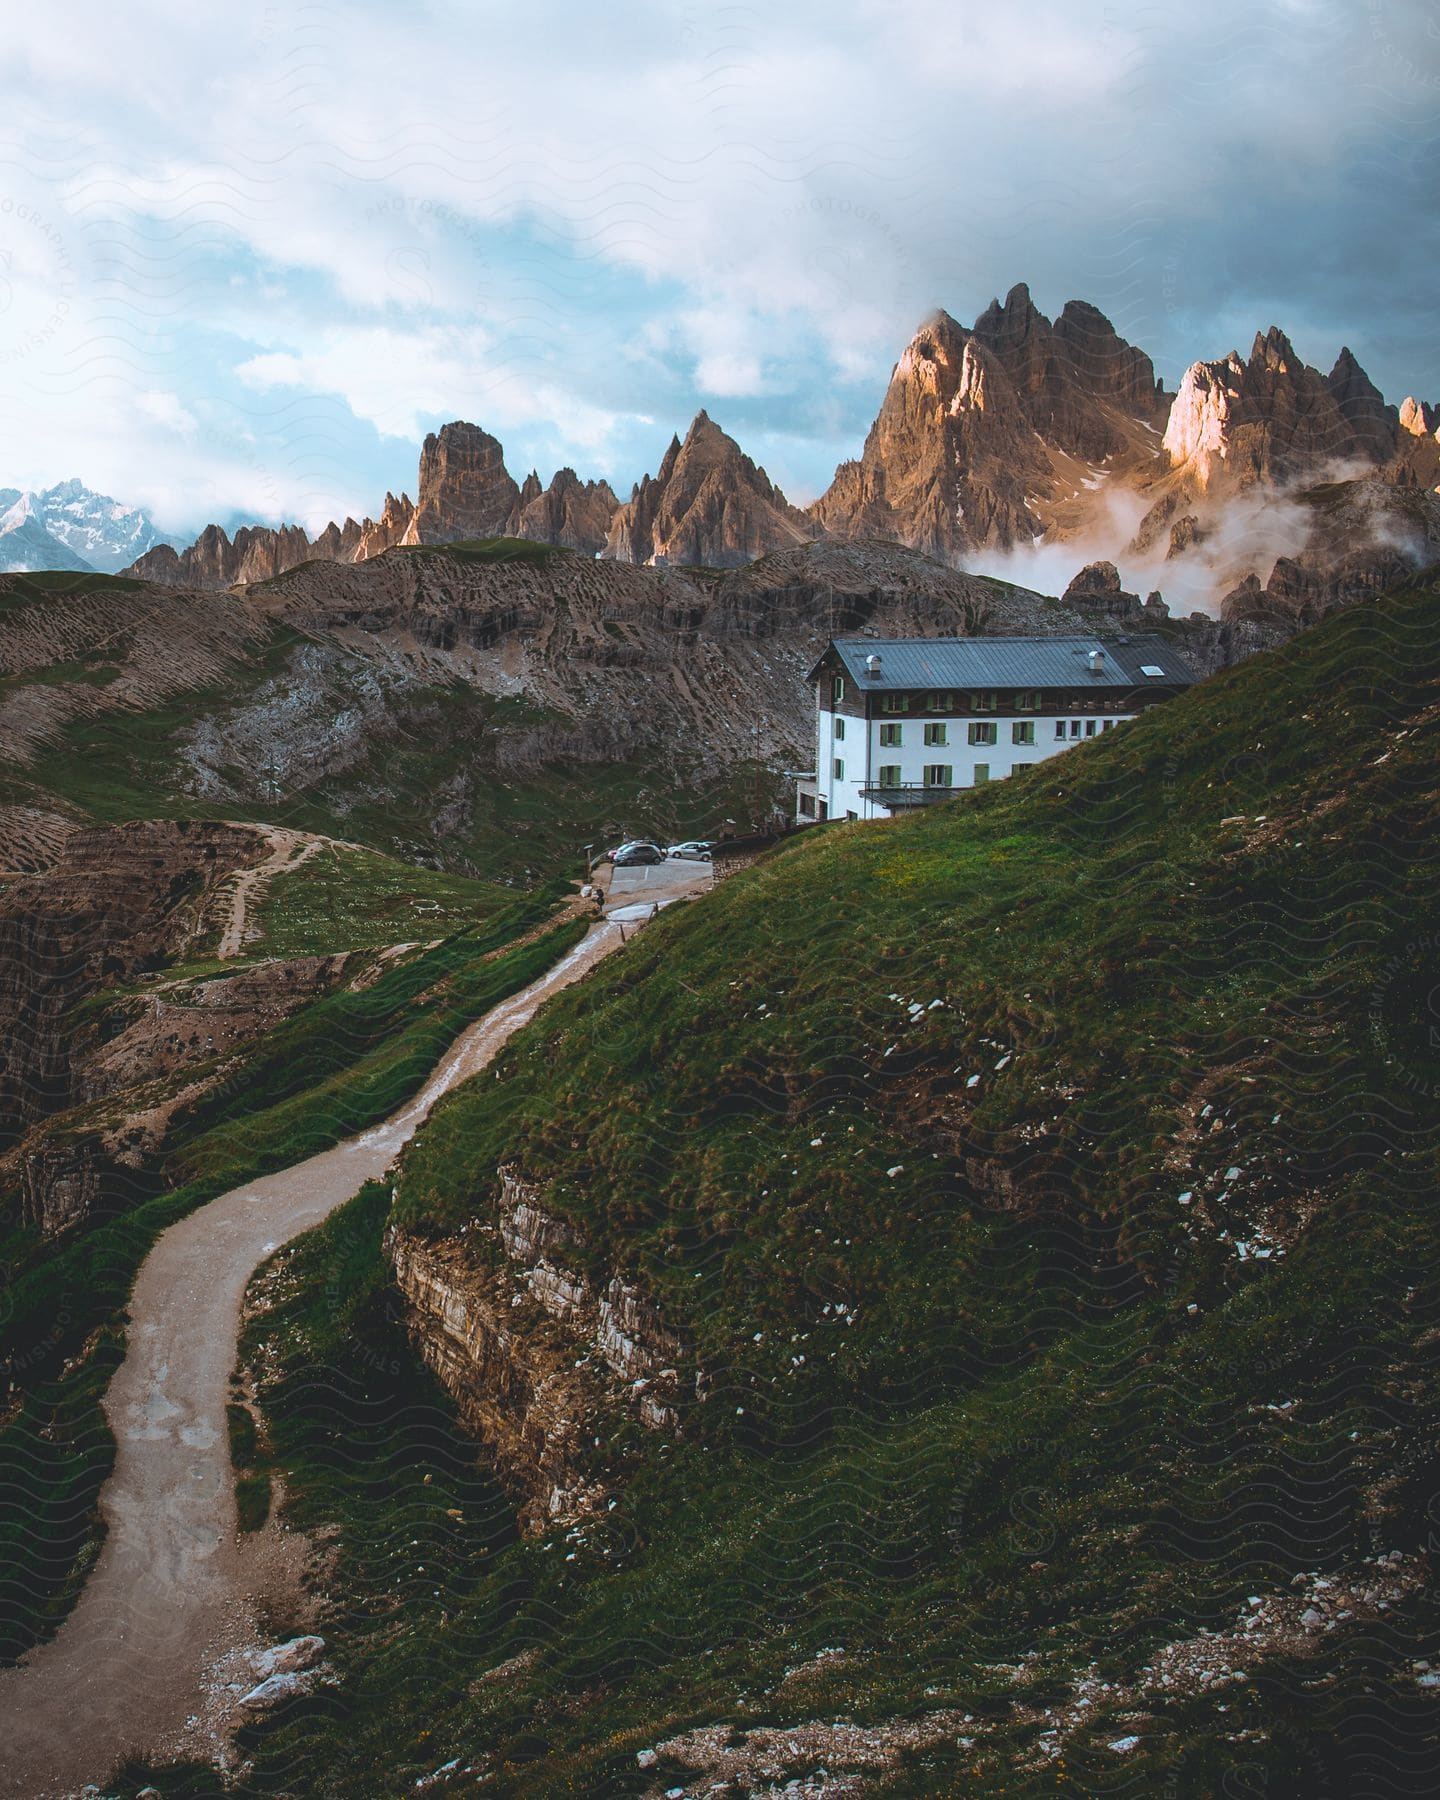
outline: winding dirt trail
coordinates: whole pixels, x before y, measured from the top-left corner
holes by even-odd
[[[244,1294],[254,1268],[280,1245],[317,1223],[387,1168],[441,1095],[483,1068],[550,995],[578,979],[622,942],[619,926],[600,923],[548,973],[479,1020],[456,1040],[419,1094],[390,1120],[318,1156],[222,1195],[164,1232],[145,1259],[132,1294],[127,1352],[104,1404],[118,1446],[115,1467],[100,1496],[108,1532],[101,1555],[74,1609],[55,1639],[0,1675],[0,1795],[49,1800],[105,1778],[124,1756],[137,1753],[215,1755],[223,1723],[205,1713],[206,1676],[242,1646],[268,1643],[263,1604],[303,1548],[273,1531],[238,1539],[225,1412]]]
[[[227,915],[216,954],[219,960],[229,960],[239,955],[244,946],[249,908],[277,874],[295,869],[323,846],[323,838],[285,828],[261,825],[252,827],[269,841],[272,847],[270,856],[263,861],[241,870],[233,879]]]

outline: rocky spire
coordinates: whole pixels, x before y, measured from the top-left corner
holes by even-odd
[[[1387,462],[1396,450],[1399,425],[1397,409],[1386,405],[1384,397],[1346,345],[1341,351],[1325,382],[1354,440],[1358,451],[1377,464]]]
[[[520,491],[505,467],[500,441],[473,424],[456,420],[425,439],[420,458],[418,495],[412,519],[403,540],[406,544],[442,543],[501,535],[520,501]]]

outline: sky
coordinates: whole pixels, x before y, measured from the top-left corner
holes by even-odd
[[[299,519],[314,532],[333,516],[377,514],[387,489],[413,491],[420,438],[451,418],[471,419],[500,437],[515,477],[568,464],[627,493],[702,405],[802,504],[860,449],[899,351],[936,305],[965,322],[1021,279],[1051,317],[1072,296],[1098,304],[1174,386],[1188,363],[1240,348],[1274,322],[1323,370],[1348,343],[1390,399],[1440,397],[1433,281],[1440,239],[1440,11],[1436,0],[1211,0],[1203,8],[1109,0],[784,0],[632,0],[607,11],[571,0],[294,3],[68,0],[9,28],[0,87],[0,486],[39,487],[72,476],[145,510],[182,539],[210,521]]]

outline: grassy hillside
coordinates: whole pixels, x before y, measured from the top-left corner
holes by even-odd
[[[654,1296],[705,1383],[673,1439],[629,1427],[586,1451],[617,1503],[582,1530],[546,1542],[505,1542],[488,1505],[445,1519],[440,1579],[394,1549],[428,1490],[396,1489],[391,1531],[374,1534],[351,1490],[315,1471],[315,1445],[389,1393],[320,1329],[333,1259],[322,1235],[286,1261],[294,1345],[268,1396],[272,1430],[308,1513],[340,1523],[337,1592],[369,1594],[383,1633],[336,1613],[343,1686],[297,1708],[257,1743],[258,1791],[390,1791],[457,1760],[430,1791],[469,1791],[478,1769],[503,1793],[751,1791],[856,1765],[837,1719],[859,1721],[888,1751],[870,1792],[1411,1794],[1440,1782],[1428,1672],[1440,1659],[1431,1571],[1440,1462],[1434,1370],[1440,1279],[1435,1215],[1440,1029],[1431,994],[1440,906],[1440,590],[1417,587],[1327,625],[1028,775],[895,824],[826,827],[670,915],[513,1042],[495,1079],[468,1085],[440,1107],[405,1159],[392,1216],[435,1238],[487,1219],[500,1163],[518,1165],[578,1232],[589,1274],[619,1269]],[[359,1233],[349,1280],[378,1292],[380,1215],[327,1227]]]

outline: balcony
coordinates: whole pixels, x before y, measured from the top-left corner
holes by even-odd
[[[893,810],[935,804],[949,799],[962,790],[958,786],[948,785],[944,786],[921,783],[902,783],[893,785],[864,785],[860,790],[862,797],[868,801],[889,807]]]

